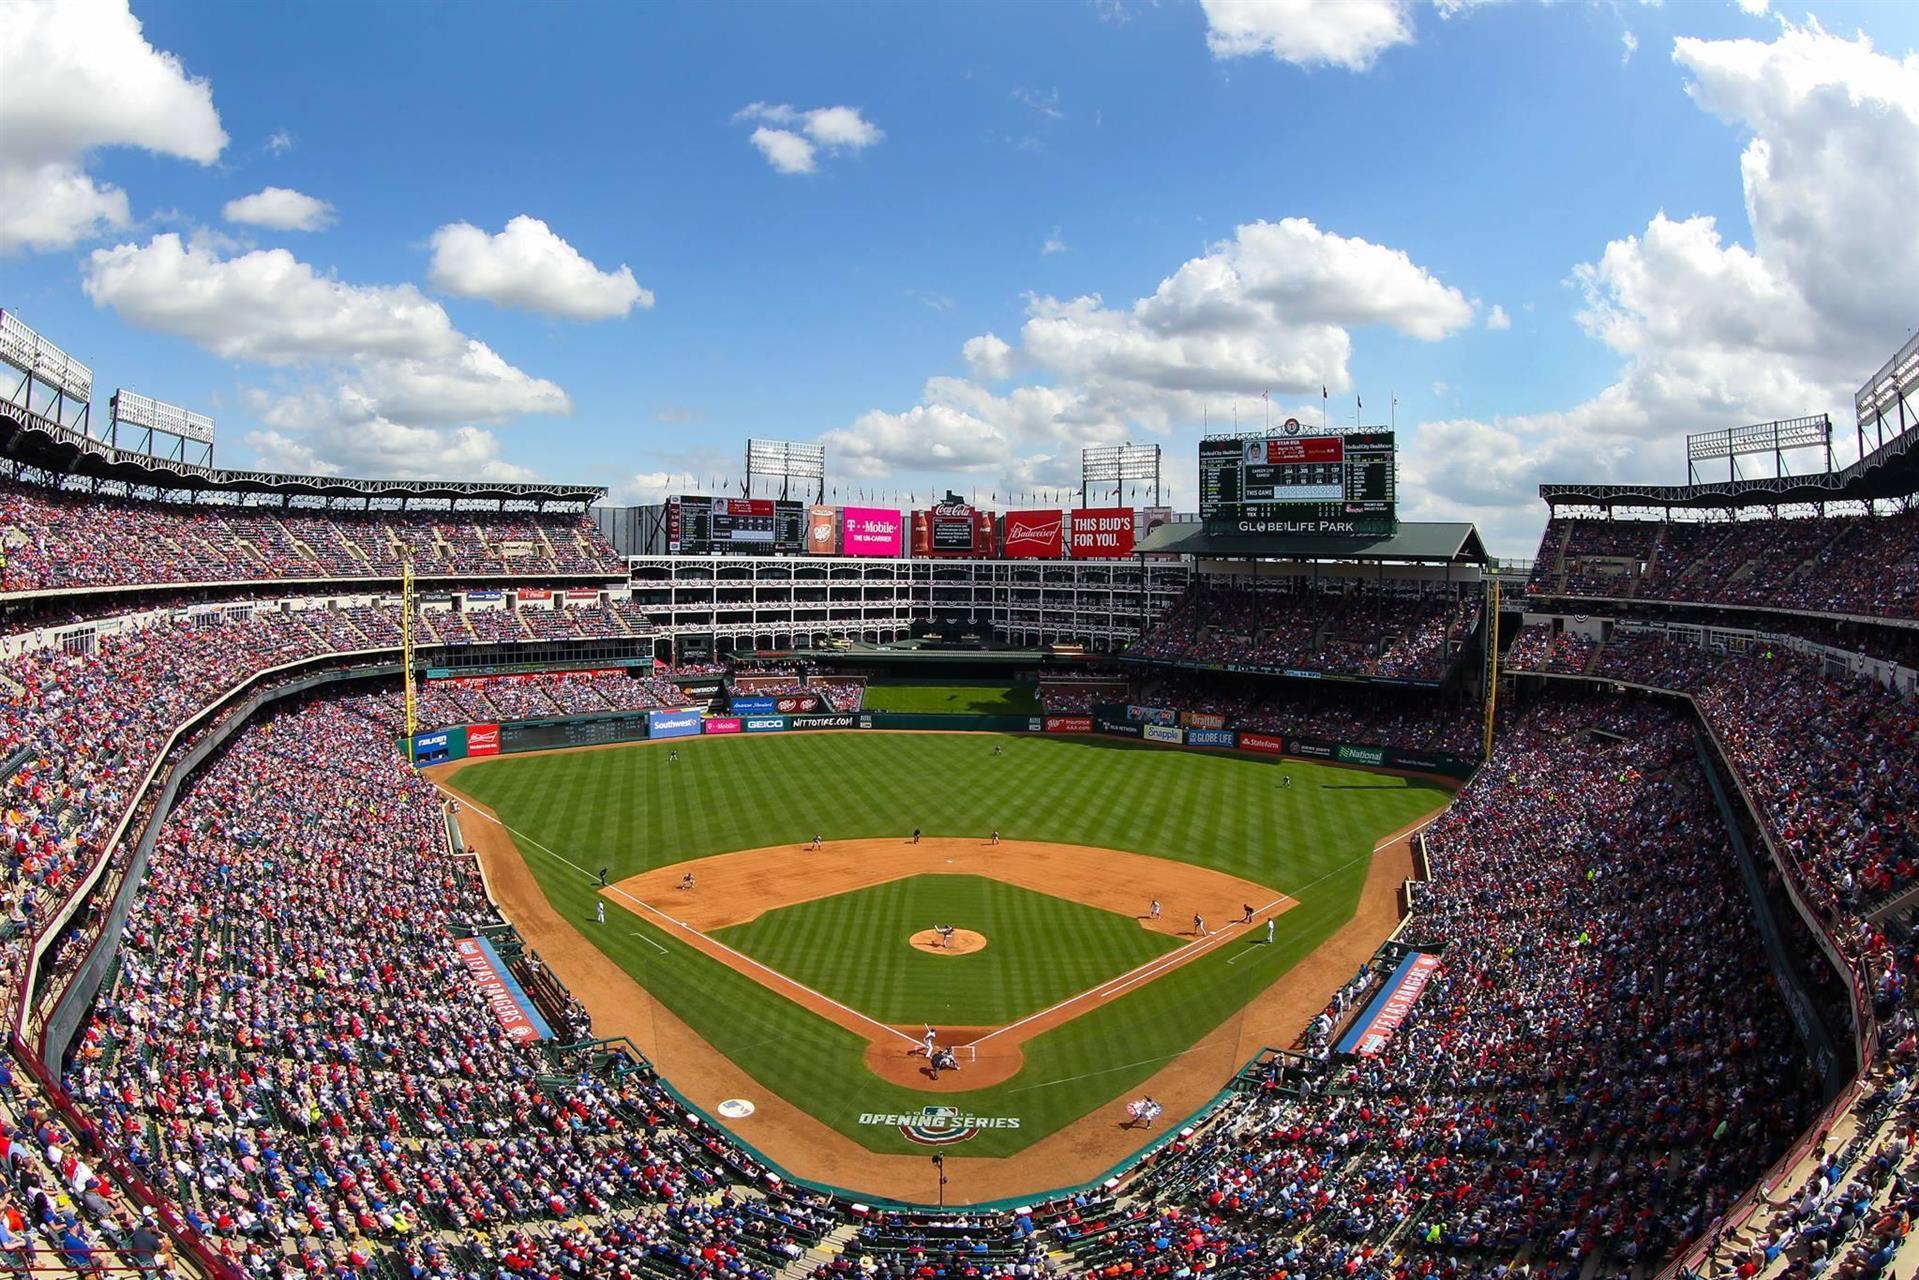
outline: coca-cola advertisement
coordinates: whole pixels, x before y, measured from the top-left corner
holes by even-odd
[[[1058,510],[1045,511],[1013,511],[1004,516],[1003,555],[1008,558],[1058,559],[1063,555],[1065,540],[1065,513]]]

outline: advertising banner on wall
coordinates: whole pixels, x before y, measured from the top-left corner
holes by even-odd
[[[788,727],[793,730],[846,729],[858,727],[858,718],[852,715],[822,715],[820,716],[797,716],[789,718]]]
[[[787,718],[779,716],[752,716],[742,719],[742,730],[747,733],[783,731],[788,727]]]
[[[1130,508],[1088,508],[1071,511],[1069,550],[1072,558],[1122,558],[1131,555],[1134,547],[1134,514]]]
[[[1336,1046],[1338,1053],[1375,1056],[1383,1051],[1392,1034],[1406,1019],[1440,966],[1440,956],[1414,950],[1404,956],[1387,982]]]
[[[1207,729],[1195,728],[1187,731],[1186,740],[1188,746],[1197,746],[1232,748],[1236,745],[1234,731],[1222,729]]]
[[[899,557],[902,549],[902,519],[899,510],[847,506],[842,509],[841,552],[847,556],[874,557]]]
[[[551,1038],[550,1028],[488,940],[480,937],[469,937],[455,941],[456,952],[462,964],[510,1039],[523,1044]]]
[[[737,715],[758,714],[772,714],[775,710],[775,699],[768,697],[743,697],[737,696],[731,699],[729,707],[730,711]]]
[[[820,695],[813,693],[784,694],[774,698],[772,711],[784,715],[819,711],[823,705]]]
[[[708,735],[735,734],[742,732],[742,722],[737,716],[705,717],[702,726],[702,732]]]
[[[1048,716],[1044,718],[1043,728],[1046,733],[1088,733],[1093,731],[1093,720],[1091,716],[1069,716]]]
[[[550,601],[555,594],[552,590],[541,588],[517,588],[515,592],[518,599],[522,602],[532,601],[537,602]]]
[[[1241,731],[1238,735],[1237,745],[1240,750],[1266,754],[1283,754],[1285,747],[1285,743],[1281,736]]]
[[[836,509],[830,506],[815,505],[809,509],[806,548],[807,554],[831,556],[840,554],[838,516]]]
[[[500,727],[498,723],[469,725],[467,729],[467,755],[472,756],[483,756],[498,755],[500,751]]]
[[[1183,739],[1183,731],[1177,727],[1158,724],[1145,724],[1143,728],[1143,735],[1147,740],[1178,745]]]
[[[1131,721],[1115,720],[1098,715],[1095,719],[1095,729],[1100,733],[1118,736],[1141,737],[1142,726]]]
[[[1178,713],[1171,709],[1150,707],[1129,703],[1126,707],[1126,715],[1128,719],[1144,724],[1173,725],[1178,723]]]
[[[666,738],[695,735],[701,732],[701,717],[698,711],[654,711],[648,713],[648,737],[653,738]]]
[[[1203,729],[1220,729],[1225,727],[1225,717],[1221,714],[1193,711],[1185,711],[1180,714],[1180,722],[1189,727]]]
[[[1002,555],[1009,559],[1059,559],[1064,554],[1066,513],[1058,510],[1009,512],[1004,516]]]

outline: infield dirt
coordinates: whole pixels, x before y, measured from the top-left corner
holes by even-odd
[[[927,1179],[924,1155],[879,1155],[768,1090],[674,1015],[553,909],[509,834],[487,807],[459,794],[465,813],[483,815],[483,821],[463,821],[462,833],[476,849],[491,892],[505,914],[592,1016],[597,1035],[628,1037],[678,1090],[710,1114],[725,1098],[753,1098],[757,1113],[728,1127],[794,1176],[875,1196],[910,1199]],[[1374,852],[1353,917],[1216,1030],[1156,1072],[1137,1091],[1159,1099],[1169,1119],[1186,1116],[1210,1099],[1239,1065],[1267,1045],[1289,1045],[1335,990],[1370,957],[1400,919],[1399,890],[1413,872],[1411,834],[1430,819],[1422,819],[1389,838]],[[979,1203],[1031,1195],[1095,1178],[1139,1148],[1151,1136],[1129,1128],[1122,1098],[1110,1103],[1008,1157],[979,1158],[946,1151],[947,1203]],[[425,771],[437,782],[449,783],[466,761]]]

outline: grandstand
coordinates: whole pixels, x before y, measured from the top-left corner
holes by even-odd
[[[1364,545],[1164,524],[1127,560],[621,554],[586,513],[596,489],[271,476],[131,454],[35,410],[0,406],[4,634],[0,636],[0,755],[8,856],[0,891],[0,1001],[10,1026],[0,1131],[23,1223],[0,1227],[0,1263],[282,1277],[1183,1275],[1388,1277],[1698,1273],[1882,1275],[1908,1227],[1919,1030],[1910,999],[1919,890],[1919,719],[1913,704],[1919,575],[1909,451],[1914,345],[1860,391],[1860,461],[1819,475],[1662,486],[1546,485],[1551,516],[1523,595],[1501,624],[1472,526],[1404,524]],[[1190,733],[1282,738],[1299,753],[1473,778],[1425,836],[1399,928],[1309,1023],[1118,1176],[997,1207],[948,1209],[808,1186],[695,1112],[631,1045],[593,1038],[590,1015],[519,934],[466,850],[458,812],[406,764],[403,675],[417,678],[425,734],[498,730],[501,750],[622,740],[718,700],[804,698],[857,720],[866,682],[828,638],[887,644],[950,617],[1011,646],[1084,643],[1104,660],[1040,678],[1045,716],[1082,720],[1137,702]],[[1347,1048],[1404,966],[1431,957],[1432,982],[1376,1053]],[[476,965],[549,1030],[548,1038],[510,1035]],[[1477,772],[1483,695],[1498,692],[1494,755]],[[417,671],[402,672],[402,628],[417,634]]]

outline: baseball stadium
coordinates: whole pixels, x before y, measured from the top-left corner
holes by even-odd
[[[5,0],[0,27],[0,1277],[338,1280],[1914,1280],[1919,1189],[1919,342],[1910,328],[1913,218],[1919,62],[1755,6],[1483,6],[1391,0],[1206,0],[1198,5],[920,6],[148,6],[116,0]],[[1636,193],[1595,175],[1569,195],[1524,158],[1527,129],[1578,158],[1590,119],[1531,106],[1552,93],[1644,95],[1609,117],[1649,177],[1704,170],[1705,128],[1747,131],[1738,177],[1754,241],[1666,212],[1555,280],[1586,300],[1570,324],[1620,358],[1619,380],[1566,414],[1506,414],[1572,363],[1511,276],[1554,228]],[[1201,170],[1286,169],[1289,194],[1133,291],[1123,249],[1215,224]],[[1412,166],[1357,219],[1312,159],[1347,119],[1378,114],[1338,151]],[[863,409],[919,327],[961,358],[902,411]],[[1474,61],[1494,28],[1521,46],[1528,77],[1489,121],[1452,123],[1509,65]],[[1536,190],[1526,214],[1475,203],[1490,156]],[[1605,27],[1604,86],[1541,32]],[[992,228],[1072,197],[1083,216],[1019,228],[1032,284]],[[404,216],[411,275],[384,275],[365,228]],[[840,55],[903,82],[855,102]],[[989,332],[962,287],[1024,299]],[[517,368],[520,350],[552,353],[567,386]],[[1255,157],[1210,150],[1246,114]],[[1095,98],[1076,77],[1102,66],[1127,90]],[[1654,59],[1636,35],[1697,22]],[[1489,234],[1510,263],[1460,263]]]

